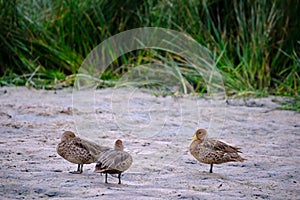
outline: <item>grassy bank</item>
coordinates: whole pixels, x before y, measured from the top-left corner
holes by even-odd
[[[299,33],[300,21],[298,15],[300,8],[300,2],[286,0],[238,1],[226,1],[210,0],[206,1],[196,0],[173,1],[169,0],[157,1],[149,1],[125,0],[121,3],[117,1],[103,0],[88,0],[84,1],[74,0],[44,0],[40,1],[34,0],[23,1],[19,0],[0,0],[0,33],[0,85],[26,85],[38,88],[53,88],[72,85],[77,70],[89,52],[107,38],[123,31],[134,28],[151,26],[167,28],[184,32],[190,35],[201,44],[210,50],[218,68],[223,75],[226,89],[229,95],[250,94],[264,95],[269,94],[298,96],[300,89],[300,60],[299,56],[300,48],[300,38]],[[140,51],[131,54],[125,55],[110,67],[101,79],[115,80],[128,70],[129,66],[134,66],[145,63],[150,60],[155,60],[160,56],[152,57],[155,53]],[[195,72],[191,71],[188,66],[174,55],[168,54],[169,60],[176,63],[178,76],[183,77],[198,92],[206,92],[205,86],[199,86],[200,77],[195,76]]]

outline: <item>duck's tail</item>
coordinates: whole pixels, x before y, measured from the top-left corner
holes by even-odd
[[[240,156],[238,156],[237,161],[242,162],[244,162],[246,159],[247,161],[247,159]]]

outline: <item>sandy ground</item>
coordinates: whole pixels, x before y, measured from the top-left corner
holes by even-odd
[[[244,101],[240,99],[229,101],[224,115],[222,108],[210,108],[211,100],[192,96],[176,98],[172,97],[157,97],[145,92],[126,93],[116,92],[111,89],[96,90],[92,115],[82,107],[72,110],[72,89],[53,91],[34,90],[22,87],[13,88],[0,88],[0,160],[1,164],[0,177],[0,193],[1,199],[123,199],[300,199],[300,152],[299,148],[300,136],[300,112],[280,110],[276,101],[280,97],[271,97]],[[85,165],[83,174],[70,174],[78,167],[60,157],[56,152],[56,146],[60,140],[60,135],[66,130],[71,130],[83,137],[103,145],[112,146],[116,139],[121,138],[124,142],[126,150],[132,154],[134,161],[132,167],[122,175],[122,185],[117,185],[117,178],[109,175],[108,184],[104,184],[104,176],[94,173],[94,164]],[[230,144],[240,146],[247,161],[243,163],[228,163],[214,166],[214,174],[208,173],[209,166],[195,161],[188,150],[194,131],[200,127],[209,129],[210,136],[217,137]],[[87,123],[82,119],[96,119]],[[214,124],[210,123],[215,113]],[[94,99],[83,94],[83,98]],[[86,107],[92,107],[87,102]]]

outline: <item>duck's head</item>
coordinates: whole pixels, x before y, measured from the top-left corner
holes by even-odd
[[[119,139],[117,140],[116,140],[114,148],[116,150],[123,150],[124,149],[122,141]]]
[[[195,133],[193,137],[194,141],[196,139],[203,140],[207,135],[207,131],[204,129],[198,129]]]
[[[68,140],[72,138],[75,138],[77,136],[72,132],[70,131],[66,131],[62,134],[61,138],[62,142],[64,140]]]

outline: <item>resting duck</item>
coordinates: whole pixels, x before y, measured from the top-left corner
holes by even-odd
[[[192,143],[191,144],[189,149],[191,153],[198,161],[206,164],[210,164],[210,171],[208,172],[212,173],[213,171],[213,164],[220,164],[228,162],[242,162],[247,159],[241,157],[238,153],[241,153],[240,148],[232,146],[218,140],[209,138],[206,138],[208,132],[204,129],[198,129],[194,135],[193,139],[194,139]]]
[[[105,173],[105,183],[109,183],[107,181],[107,174],[118,174],[118,178],[119,180],[118,184],[121,184],[121,173],[122,173],[128,169],[131,165],[133,160],[131,155],[123,150],[124,149],[123,144],[121,140],[117,140],[114,146],[114,150],[109,150],[102,154],[98,160],[98,161],[95,167],[95,172],[98,173]]]
[[[69,173],[80,174],[81,174],[83,170],[83,164],[89,164],[97,161],[101,154],[106,151],[111,149],[111,148],[103,146],[101,146],[93,142],[82,139],[76,136],[73,132],[69,131],[65,131],[62,135],[61,138],[61,142],[57,145],[56,150],[59,155],[65,159],[72,163],[78,164],[78,166],[77,171],[71,172]]]

